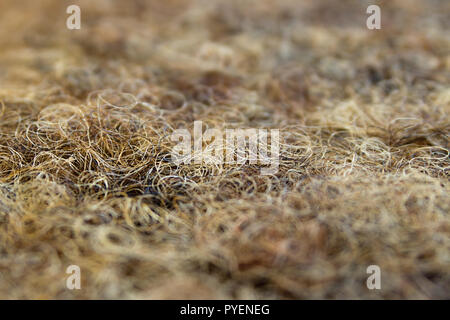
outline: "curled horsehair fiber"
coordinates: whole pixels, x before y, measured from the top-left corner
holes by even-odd
[[[116,1],[0,0],[0,299],[450,299],[450,183],[449,179],[450,81],[450,0],[341,1],[313,0],[214,0]],[[369,28],[367,8],[374,3],[381,9],[381,28]],[[81,272],[80,289],[71,290],[67,280],[72,269]],[[380,289],[371,287],[369,270],[381,271]],[[78,6],[81,20],[77,27],[76,10],[68,10],[69,4]],[[244,134],[238,148],[232,142]]]

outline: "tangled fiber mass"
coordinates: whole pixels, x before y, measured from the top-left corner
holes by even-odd
[[[263,0],[191,1],[172,0],[158,1],[25,1],[1,0],[0,9],[0,298],[7,299],[254,299],[367,298],[371,299],[450,298],[449,146],[450,76],[450,1],[433,0],[376,1],[382,11],[382,30],[366,29],[366,8],[375,1]],[[171,158],[173,129],[184,128],[191,131],[195,120],[202,121],[205,128],[263,128],[280,130],[280,162],[277,174],[261,176],[259,164],[174,164]],[[80,31],[66,29],[67,5],[80,5],[82,23]],[[81,270],[81,290],[66,289],[66,267],[77,264]],[[381,290],[369,290],[366,285],[368,265],[381,266]]]

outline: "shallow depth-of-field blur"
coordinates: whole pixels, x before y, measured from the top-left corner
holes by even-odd
[[[0,299],[174,299],[303,299],[318,298],[421,299],[450,298],[449,141],[450,117],[450,0],[350,1],[301,0],[95,1],[24,1],[2,0],[0,4]],[[280,129],[280,165],[276,175],[260,175],[260,165],[247,163],[239,165],[175,164],[170,154],[175,144],[169,137],[176,128],[192,130],[194,121],[203,121],[203,129],[255,128]],[[66,7],[74,3],[81,7],[81,30],[66,29]],[[66,267],[77,264],[81,270],[81,290],[66,289]],[[366,8],[371,4],[380,5],[382,30],[368,30]],[[368,265],[381,267],[381,290],[369,290],[366,285]]]

